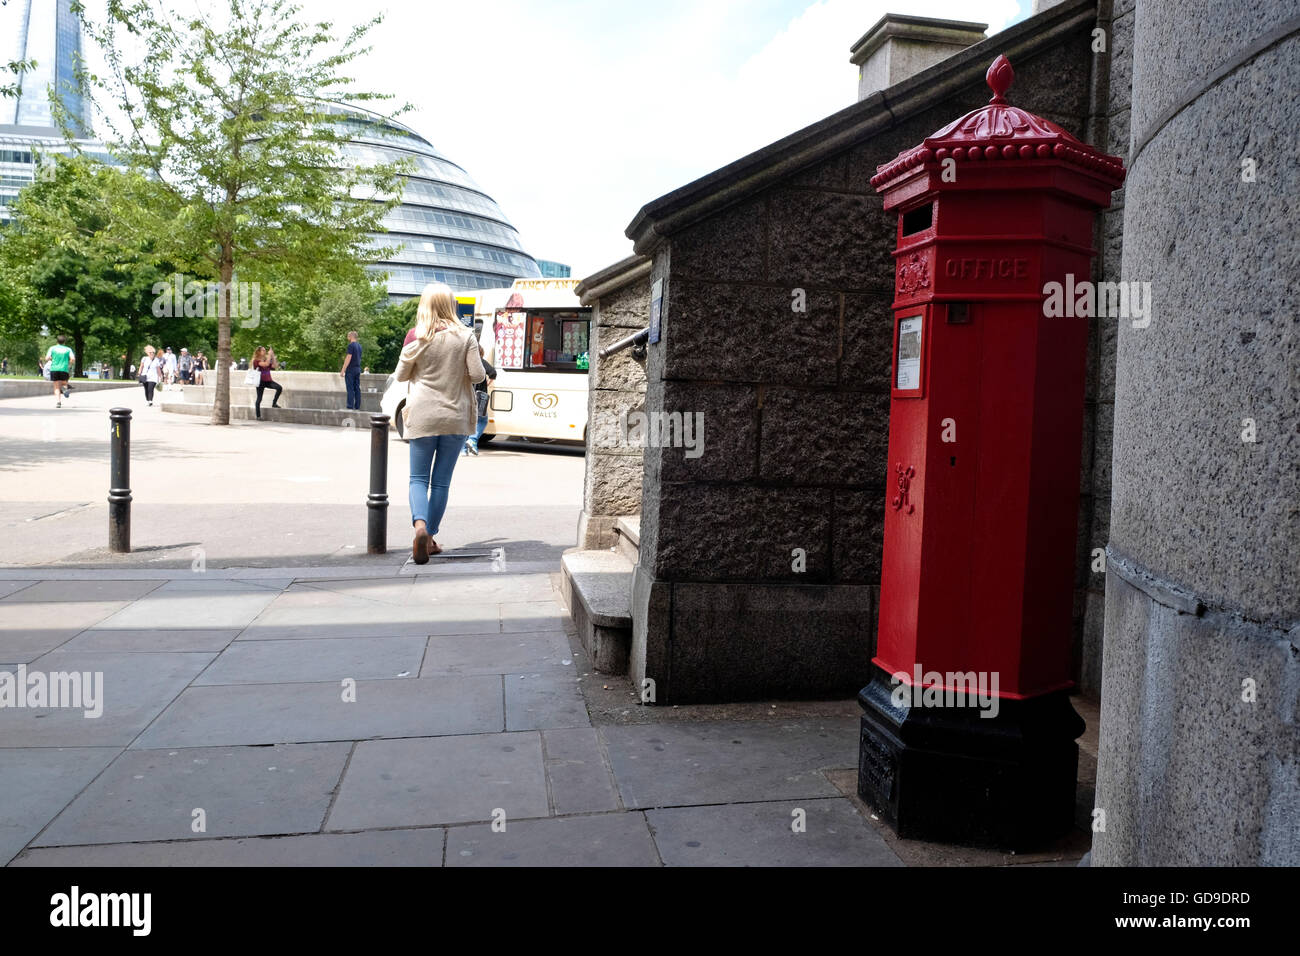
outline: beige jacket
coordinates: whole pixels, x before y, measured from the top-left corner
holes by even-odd
[[[468,326],[436,332],[427,343],[416,339],[403,348],[395,374],[396,380],[409,382],[404,425],[404,437],[409,439],[448,434],[471,436],[477,429],[477,407],[472,387],[486,378],[475,336]]]

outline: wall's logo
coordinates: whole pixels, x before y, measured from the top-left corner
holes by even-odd
[[[558,402],[558,395],[553,393],[535,393],[532,399],[534,405],[539,409],[544,410],[548,410],[554,407]]]

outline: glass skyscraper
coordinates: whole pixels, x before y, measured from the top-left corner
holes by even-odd
[[[93,135],[88,101],[74,74],[81,51],[81,29],[78,17],[71,10],[71,0],[10,0],[0,8],[0,62],[34,60],[37,66],[16,77],[0,67],[0,83],[18,86],[18,96],[0,98],[0,226],[11,218],[10,207],[22,187],[32,182],[38,174],[42,155],[65,154],[72,151],[58,128],[49,92],[51,86],[60,94],[71,130],[83,137],[74,142],[81,151],[104,162],[113,162],[102,144],[88,138]]]
[[[395,254],[373,265],[374,270],[387,272],[390,298],[402,299],[417,295],[430,282],[445,282],[460,294],[510,286],[514,279],[541,277],[538,263],[524,250],[519,234],[496,203],[466,172],[408,126],[356,107],[336,107],[351,140],[344,150],[344,158],[369,165],[410,159],[416,168],[407,176],[401,204],[385,215],[385,233],[373,236],[373,247],[398,247]]]
[[[88,113],[85,92],[74,74],[81,54],[81,27],[79,19],[72,11],[72,0],[10,0],[0,8],[0,36],[8,39],[8,49],[0,48],[2,62],[32,60],[37,64],[17,78],[18,97],[0,99],[0,125],[55,129],[56,124],[48,91],[51,86],[58,92],[68,113],[71,129],[88,136],[92,127]],[[6,83],[14,79],[6,75]]]

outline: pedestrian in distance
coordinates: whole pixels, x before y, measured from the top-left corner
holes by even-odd
[[[278,401],[282,392],[282,386],[273,380],[272,373],[279,367],[274,351],[265,347],[257,347],[250,367],[260,373],[260,380],[257,387],[255,403],[255,413],[257,418],[261,420],[261,407],[264,391],[268,388],[274,389],[274,395],[271,408],[279,408]]]
[[[194,361],[187,348],[182,348],[178,362],[178,368],[181,384],[191,384],[194,365]]]
[[[452,475],[465,441],[477,426],[477,412],[473,387],[487,377],[473,332],[458,319],[455,298],[450,286],[432,282],[421,292],[414,337],[403,347],[395,373],[396,380],[409,383],[404,414],[404,436],[409,439],[410,477],[408,491],[413,526],[412,559],[417,564],[427,564],[430,555],[443,551],[432,536],[437,535],[447,506]]]
[[[358,332],[351,331],[347,333],[348,342],[343,367],[340,374],[345,380],[347,396],[347,410],[361,410],[361,390],[360,385],[362,350],[359,340]]]
[[[155,390],[164,373],[163,361],[159,356],[155,348],[151,345],[145,345],[145,353],[140,362],[138,379],[144,389],[147,405],[152,407]]]
[[[56,398],[56,408],[61,408],[62,398],[67,396],[66,387],[75,359],[75,354],[72,349],[65,345],[66,337],[59,334],[56,338],[56,344],[50,347],[45,357],[49,371],[49,378],[53,386],[53,391]]]
[[[480,345],[479,352],[487,377],[484,381],[475,385],[475,397],[477,405],[477,424],[475,433],[467,438],[463,454],[478,456],[479,452],[479,443],[488,423],[488,410],[490,399],[488,386],[498,376],[495,369],[486,359],[484,350]]]

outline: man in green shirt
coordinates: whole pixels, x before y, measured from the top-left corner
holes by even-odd
[[[70,374],[75,360],[75,354],[72,349],[65,345],[65,335],[57,335],[56,344],[47,351],[45,358],[49,364],[51,381],[56,399],[56,407],[61,407],[61,400],[64,394],[63,390],[70,378]]]

